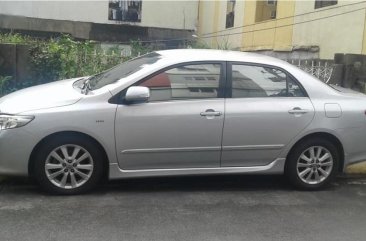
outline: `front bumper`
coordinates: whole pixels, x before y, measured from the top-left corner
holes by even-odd
[[[0,131],[0,175],[24,176],[28,176],[28,164],[32,150],[37,143],[37,141],[35,137],[23,127],[18,128]]]

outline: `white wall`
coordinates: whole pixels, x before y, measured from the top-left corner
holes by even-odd
[[[142,13],[141,26],[158,27],[166,28],[183,29],[187,29],[191,30],[195,29],[197,24],[198,10],[198,1],[143,1],[142,6]]]
[[[14,15],[37,18],[60,20],[68,20],[86,22],[120,24],[122,23],[108,20],[108,0],[100,0],[98,1],[0,1],[0,14]],[[143,26],[165,28],[182,29],[195,29],[198,11],[198,1],[143,1],[142,6],[142,19],[141,23],[133,23],[131,24]]]
[[[314,13],[296,17],[294,22],[297,23],[319,18],[328,17],[324,19],[311,22],[294,25],[293,34],[293,46],[307,46],[314,45],[320,47],[319,57],[325,59],[333,59],[335,53],[348,53],[361,54],[363,42],[365,18],[365,9],[354,12],[341,15],[334,17],[329,17],[329,16],[346,12],[366,7],[366,3],[357,4],[352,6],[344,6],[346,5],[361,1],[338,0],[338,4],[331,6],[314,10],[314,1],[309,1],[297,0],[295,7],[295,16],[303,13],[314,12]],[[345,7],[332,9],[330,8],[343,6]]]
[[[47,19],[63,20],[67,20],[89,22],[104,23],[108,22],[108,1],[94,1],[90,2],[84,1],[0,1],[0,13],[4,14],[22,16],[29,17]]]

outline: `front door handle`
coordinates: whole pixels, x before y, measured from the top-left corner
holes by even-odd
[[[201,112],[200,115],[203,116],[210,117],[217,116],[221,116],[222,114],[222,112],[213,110],[214,109],[208,109],[204,112]]]
[[[296,107],[288,111],[289,114],[304,114],[310,111],[307,111],[309,110],[298,108],[300,107]]]

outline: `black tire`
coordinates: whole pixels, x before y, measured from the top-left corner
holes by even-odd
[[[55,137],[48,141],[43,144],[38,150],[35,156],[35,159],[33,167],[33,175],[37,182],[43,190],[51,194],[62,195],[70,195],[81,194],[86,192],[94,188],[99,182],[103,178],[104,170],[104,160],[105,158],[97,144],[92,140],[88,138],[81,136],[73,135],[68,136],[63,136]],[[47,175],[45,167],[47,159],[53,150],[64,145],[75,145],[81,147],[89,153],[91,157],[92,162],[93,170],[88,173],[89,177],[83,184],[77,187],[67,189],[58,186],[50,181]],[[70,181],[70,177],[66,180]],[[74,173],[75,176],[78,173]],[[67,171],[71,171],[71,169]],[[63,169],[64,167],[60,168]]]
[[[325,139],[318,139],[312,138],[314,139],[307,139],[301,142],[294,147],[289,154],[286,163],[285,170],[285,174],[289,180],[292,185],[299,189],[304,190],[319,190],[329,186],[329,184],[334,178],[338,171],[338,166],[340,162],[339,152],[337,150],[336,146],[331,142]],[[312,184],[307,183],[300,178],[300,174],[298,173],[297,164],[301,154],[307,150],[312,147],[321,147],[326,149],[330,153],[333,163],[332,169],[329,174],[325,179],[318,183],[310,183]],[[315,174],[311,177],[315,178]],[[305,169],[308,167],[304,167],[303,171]]]

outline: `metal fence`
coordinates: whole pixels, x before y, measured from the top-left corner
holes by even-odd
[[[298,67],[308,73],[327,83],[328,83],[331,77],[333,70],[333,60],[299,60],[291,59],[286,61]]]

